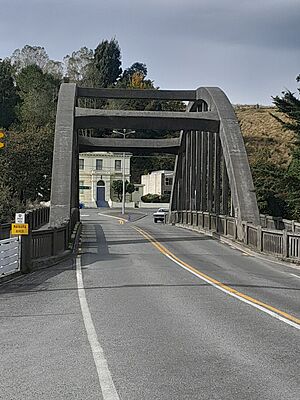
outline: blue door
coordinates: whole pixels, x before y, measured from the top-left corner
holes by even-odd
[[[107,207],[107,203],[105,200],[105,182],[102,180],[101,180],[97,182],[97,197],[96,204],[97,202],[97,207]]]

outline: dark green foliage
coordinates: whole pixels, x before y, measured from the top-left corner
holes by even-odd
[[[142,155],[138,156],[133,156],[131,159],[131,178],[134,183],[139,183],[141,175],[147,174],[153,171],[160,170],[166,170],[173,171],[175,162],[175,156],[171,155],[166,155],[155,154],[152,156],[147,155],[143,157]]]
[[[288,90],[282,93],[282,97],[277,96],[273,97],[273,101],[279,111],[286,115],[288,120],[284,121],[280,118],[273,115],[282,125],[284,129],[293,131],[296,135],[297,139],[296,146],[293,152],[292,159],[286,171],[282,170],[278,167],[274,166],[270,166],[268,174],[266,174],[263,182],[257,182],[258,190],[263,191],[266,187],[268,188],[274,184],[272,191],[273,194],[270,198],[270,193],[263,193],[264,202],[269,201],[270,215],[281,215],[291,219],[300,219],[300,100]],[[300,82],[300,74],[296,79]],[[299,87],[298,92],[300,93]]]
[[[33,202],[37,200],[48,201],[50,196],[50,188],[52,161],[53,141],[53,131],[48,128],[42,128],[38,130],[34,129],[25,131],[12,132],[8,135],[7,144],[4,150],[0,152],[0,168],[2,172],[0,181],[2,185],[8,188],[13,198],[24,205],[28,202]]]
[[[259,209],[262,214],[287,217],[289,214],[289,209],[286,196],[285,187],[286,176],[285,175],[285,170],[282,168],[267,162],[262,162],[261,160],[252,166],[252,173]]]
[[[117,196],[119,201],[122,201],[123,193],[123,181],[121,180],[114,180],[112,183],[112,188]],[[134,185],[126,180],[125,185],[125,193],[129,193],[130,194],[134,192],[135,190],[135,189]]]
[[[26,130],[29,127],[35,127],[39,128],[50,124],[53,128],[54,126],[56,113],[57,99],[60,82],[57,78],[50,74],[43,72],[41,68],[36,65],[30,65],[21,70],[16,79],[18,93],[20,100],[17,111],[21,127]]]
[[[17,103],[17,96],[16,89],[14,84],[13,75],[13,68],[8,60],[0,61],[0,128],[7,128],[14,122],[15,118],[15,107]]]
[[[282,97],[277,96],[273,97],[273,101],[279,111],[283,113],[289,118],[289,122],[284,121],[279,118],[274,116],[277,120],[281,122],[284,128],[292,131],[296,133],[299,141],[300,139],[300,99],[297,98],[294,93],[293,93],[288,90],[282,93]],[[298,83],[300,80],[300,74],[297,78]],[[298,88],[298,92],[300,93],[300,88]]]
[[[170,200],[170,195],[166,195],[150,194],[150,193],[141,197],[142,202],[147,203],[168,203]]]
[[[94,57],[92,62],[90,66],[89,77],[88,78],[95,87],[107,87],[113,85],[117,80],[122,73],[121,64],[121,53],[119,45],[116,39],[109,40],[111,41],[106,40],[102,41],[97,47],[94,52]]]

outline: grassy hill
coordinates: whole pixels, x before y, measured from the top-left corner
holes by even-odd
[[[271,114],[277,115],[282,119],[286,119],[283,114],[277,112],[275,107],[242,106],[235,106],[235,111],[240,124],[241,129],[250,163],[253,164],[261,160],[268,161],[274,164],[286,167],[290,161],[295,139],[294,133],[290,131],[284,131],[281,125]]]

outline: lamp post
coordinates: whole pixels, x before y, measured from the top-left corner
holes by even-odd
[[[122,215],[126,214],[125,213],[125,194],[126,196],[125,189],[125,151],[123,151],[123,156],[122,181],[123,185],[122,192]],[[123,139],[126,139],[126,135],[128,135],[136,132],[132,130],[126,132],[126,129],[123,129],[123,132],[117,131],[118,130],[113,130],[113,133],[119,134],[123,136]]]

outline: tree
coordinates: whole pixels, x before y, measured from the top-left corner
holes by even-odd
[[[289,121],[287,122],[273,115],[276,119],[282,123],[284,129],[294,131],[300,141],[300,99],[297,98],[294,93],[293,93],[288,90],[283,92],[282,93],[282,97],[277,96],[273,97],[273,102],[276,106],[279,111],[283,113],[288,117]],[[300,82],[300,75],[298,75],[297,79],[296,77],[297,82]],[[300,93],[300,88],[298,88],[298,92]]]
[[[12,67],[9,60],[0,60],[0,127],[4,128],[8,128],[14,121],[16,117],[15,112],[15,108],[17,101],[17,97],[16,88],[14,84]]]
[[[50,124],[54,127],[56,113],[57,97],[59,88],[60,80],[48,73],[44,73],[40,67],[36,65],[29,65],[21,70],[16,79],[18,93],[20,100],[17,110],[18,115],[22,129],[27,129],[27,127],[35,127],[39,128]]]
[[[0,153],[0,169],[1,171],[0,182],[4,187],[9,188],[12,197],[24,205],[29,202],[33,202],[41,200],[48,201],[50,196],[50,188],[53,146],[53,131],[48,127],[43,127],[39,129],[35,128],[24,131],[14,132],[10,131],[7,138],[7,145]]]
[[[92,62],[89,66],[88,79],[93,86],[98,87],[108,87],[114,85],[120,76],[122,72],[121,65],[121,53],[119,45],[116,39],[111,39],[110,41],[106,40],[102,41],[96,48],[94,52],[94,57]]]
[[[122,201],[123,195],[123,181],[121,180],[114,180],[112,183],[112,188],[117,196],[119,201]],[[125,185],[125,193],[129,193],[130,194],[134,192],[135,190],[135,189],[134,185],[126,180]]]
[[[79,50],[72,52],[71,57],[70,55],[64,56],[64,62],[66,69],[66,73],[69,78],[71,82],[75,82],[79,84],[88,79],[88,70],[89,66],[92,62],[94,53],[92,49],[88,49],[87,47],[81,47]]]
[[[25,45],[22,49],[16,49],[13,53],[11,57],[11,62],[17,74],[23,69],[31,65],[37,65],[44,73],[48,73],[53,74],[60,78],[62,77],[63,72],[62,63],[57,61],[50,60],[48,55],[44,47],[36,46]]]
[[[11,57],[11,61],[17,72],[18,73],[24,68],[34,64],[38,66],[43,70],[46,66],[49,60],[49,57],[44,47],[36,46],[25,45],[22,49],[16,49],[13,53]]]
[[[300,220],[300,205],[299,201],[300,195],[300,99],[295,96],[296,95],[289,90],[282,92],[282,97],[277,96],[273,97],[273,101],[279,111],[283,113],[288,118],[285,121],[280,117],[273,115],[282,125],[285,130],[290,130],[295,133],[297,140],[292,155],[292,159],[285,173],[285,179],[284,181],[286,189],[286,201],[288,205],[288,218],[296,219]],[[300,83],[300,75],[297,76],[296,81]],[[298,88],[298,92],[300,93],[300,88]]]

